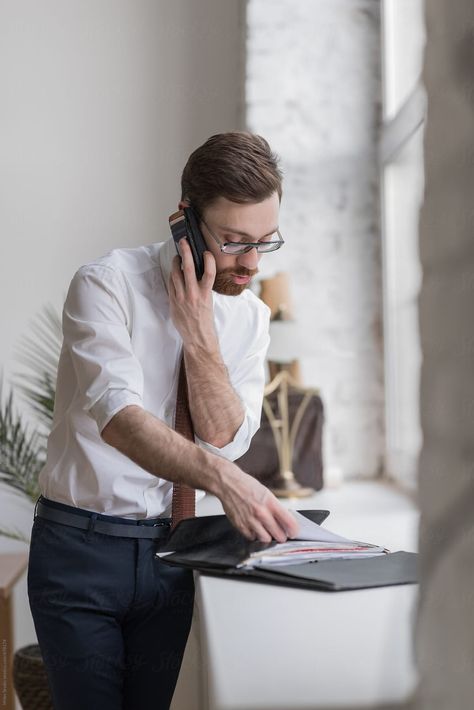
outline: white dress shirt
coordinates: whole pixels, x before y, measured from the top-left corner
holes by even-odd
[[[174,422],[178,374],[182,351],[182,340],[171,319],[167,286],[172,260],[177,251],[171,238],[167,242],[129,249],[117,249],[78,270],[72,280],[63,310],[63,344],[59,363],[53,426],[48,442],[47,461],[39,476],[40,492],[47,498],[96,512],[134,519],[143,519],[171,515],[172,483],[151,474],[102,440],[100,433],[113,416],[127,405],[138,405],[172,427]],[[248,289],[238,297],[213,293],[214,317],[221,353],[232,385],[245,409],[244,419],[233,440],[221,449],[195,438],[197,445],[233,461],[245,453],[260,422],[264,383],[264,361],[269,342],[269,308]],[[198,498],[205,494],[198,490]]]

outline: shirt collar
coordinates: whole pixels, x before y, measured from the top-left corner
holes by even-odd
[[[177,255],[174,239],[172,237],[162,244],[158,254],[158,258],[166,290],[168,293],[168,283],[172,267],[173,258]]]

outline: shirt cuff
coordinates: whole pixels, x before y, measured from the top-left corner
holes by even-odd
[[[98,426],[100,434],[116,413],[125,407],[131,405],[136,405],[143,408],[143,402],[141,397],[132,391],[126,390],[112,390],[107,391],[89,410],[90,415],[94,418]]]
[[[250,425],[250,418],[247,412],[244,418],[232,441],[220,448],[202,440],[195,434],[195,443],[204,449],[212,453],[227,459],[233,461],[241,457],[249,448],[253,434]]]

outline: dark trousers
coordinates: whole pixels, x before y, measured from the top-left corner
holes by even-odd
[[[153,555],[158,547],[155,540],[117,537],[84,530],[36,517],[33,524],[28,572],[28,595],[38,640],[48,675],[55,710],[167,710],[171,702],[191,624],[194,594],[192,571],[168,566]],[[53,502],[53,506],[69,511],[79,509]],[[123,518],[97,516],[102,519],[124,522]]]

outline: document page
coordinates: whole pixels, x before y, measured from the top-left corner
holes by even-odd
[[[345,543],[353,541],[331,532],[310,520],[296,510],[290,510],[289,512],[295,517],[299,524],[299,531],[295,539],[300,540],[323,542],[341,542]]]
[[[291,512],[299,523],[299,530],[296,537],[284,543],[280,543],[269,548],[252,554],[238,566],[241,567],[252,567],[260,565],[284,565],[332,559],[372,557],[387,552],[384,548],[373,544],[350,540],[327,530],[296,511],[292,510]]]

